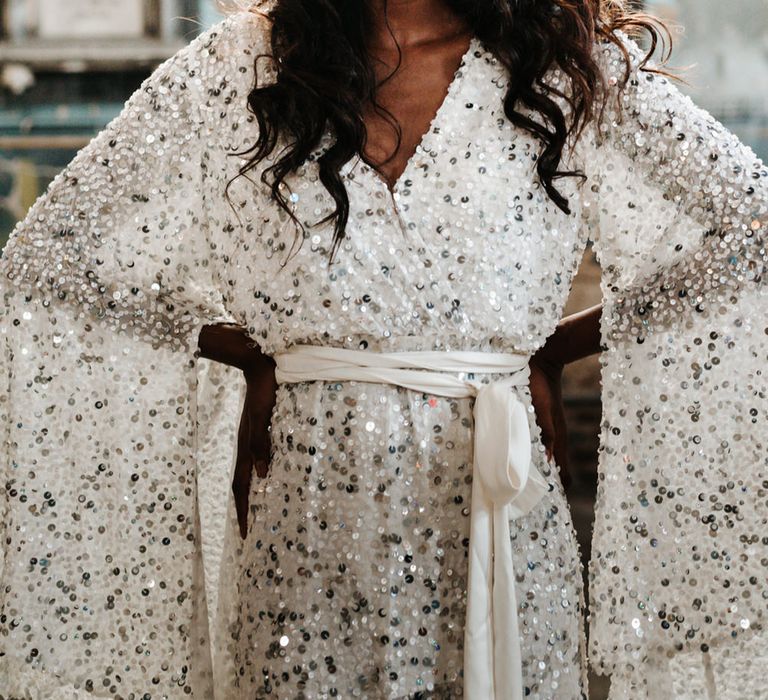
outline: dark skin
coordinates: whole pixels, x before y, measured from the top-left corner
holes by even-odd
[[[246,384],[246,395],[238,432],[237,454],[232,484],[241,536],[245,538],[247,518],[249,491],[253,473],[262,478],[267,475],[270,460],[271,442],[269,430],[271,418],[277,395],[277,385],[274,372],[275,364],[271,357],[265,355],[244,329],[234,325],[221,324],[203,327],[199,337],[200,356],[218,362],[232,366],[242,371]]]
[[[368,48],[380,87],[377,94],[377,102],[394,116],[401,129],[401,141],[398,149],[396,130],[370,107],[365,114],[367,139],[363,155],[368,162],[374,165],[391,189],[429,128],[432,119],[444,100],[449,86],[471,39],[471,32],[461,20],[438,0],[396,0],[388,2],[386,20],[382,6],[368,43]],[[400,60],[398,65],[398,44],[400,48]]]
[[[381,85],[376,100],[394,116],[401,128],[400,146],[392,126],[371,108],[364,114],[368,136],[363,156],[378,172],[391,190],[417,147],[445,96],[461,58],[468,48],[472,31],[440,0],[389,0],[385,19],[383,1],[369,41],[369,48]],[[244,538],[247,530],[248,496],[253,474],[263,477],[267,475],[271,449],[269,428],[277,390],[272,359],[264,355],[243,329],[228,324],[203,327],[199,340],[200,356],[238,368],[243,372],[247,387],[244,409],[239,426],[237,460],[232,484],[241,534]],[[564,318],[542,348],[530,359],[530,392],[548,459],[554,458],[566,487],[570,481],[567,466],[567,437],[561,389],[562,372],[565,365],[600,351],[600,305]],[[398,66],[398,44],[402,53]]]

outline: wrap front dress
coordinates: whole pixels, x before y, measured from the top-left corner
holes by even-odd
[[[246,108],[256,58],[269,51],[269,21],[252,12],[233,13],[158,68],[126,104],[124,111],[67,166],[16,228],[0,260],[0,466],[4,482],[0,587],[0,698],[461,698],[473,463],[473,398],[450,398],[379,383],[328,380],[281,384],[271,424],[273,451],[269,476],[253,479],[247,538],[239,539],[229,487],[243,390],[235,371],[197,358],[196,343],[202,325],[226,321],[242,324],[269,355],[301,343],[372,352],[436,351],[535,353],[559,323],[573,276],[590,237],[603,269],[603,430],[591,597],[592,663],[611,676],[613,698],[760,696],[759,675],[741,662],[758,656],[766,609],[766,183],[765,165],[664,77],[638,68],[642,51],[625,35],[631,80],[619,99],[613,94],[624,67],[618,47],[596,44],[595,54],[609,75],[603,121],[592,123],[564,161],[588,176],[558,180],[572,213],[564,213],[548,198],[534,172],[540,146],[510,123],[501,109],[507,75],[475,36],[429,129],[392,191],[359,157],[341,169],[350,199],[349,231],[332,265],[330,225],[314,225],[334,208],[317,175],[317,159],[333,140],[327,134],[311,158],[287,179],[285,191],[304,232],[270,200],[259,171],[228,185],[254,141],[258,125]],[[585,694],[585,644],[579,553],[555,464],[547,462],[526,385],[512,388],[528,415],[532,463],[549,490],[529,514],[509,522],[526,698],[580,699]],[[262,84],[275,74],[268,57],[258,59],[256,74]]]

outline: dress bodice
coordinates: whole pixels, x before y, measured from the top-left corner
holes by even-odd
[[[296,246],[296,226],[273,200],[259,178],[271,160],[264,161],[245,178],[235,179],[230,190],[234,211],[224,199],[209,201],[212,235],[219,236],[226,263],[223,270],[232,313],[248,326],[267,352],[276,352],[296,342],[388,350],[489,350],[534,352],[545,340],[558,322],[586,241],[580,222],[579,190],[575,178],[562,179],[559,185],[570,200],[572,212],[569,216],[555,206],[534,175],[539,144],[505,117],[502,102],[506,89],[506,72],[475,36],[430,127],[392,190],[360,156],[348,161],[341,173],[351,203],[346,238],[329,266],[333,224],[312,225],[334,209],[333,201],[320,181],[315,157],[285,181],[294,213],[305,225],[304,239]],[[221,192],[223,180],[234,177],[241,162],[214,141],[208,191]],[[245,121],[236,131],[223,125],[222,139],[238,133],[240,150],[252,145],[256,138],[256,121]],[[248,91],[247,72],[233,72],[242,83],[233,89]]]

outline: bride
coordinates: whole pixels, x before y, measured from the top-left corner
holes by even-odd
[[[371,0],[367,3],[282,0],[233,13],[157,68],[121,112],[62,172],[14,231],[0,261],[1,466],[3,470],[0,697],[37,698],[552,698],[586,697],[586,641],[579,555],[558,467],[563,461],[559,375],[564,363],[601,351],[603,412],[590,616],[590,662],[611,677],[611,698],[741,698],[764,693],[757,663],[766,611],[765,527],[765,237],[768,171],[750,149],[681,93],[630,36],[638,29],[660,37],[654,21],[612,0]],[[589,238],[602,266],[603,305],[563,319],[570,284]]]

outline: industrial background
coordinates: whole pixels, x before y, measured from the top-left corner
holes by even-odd
[[[152,69],[221,17],[210,0],[0,0],[0,248],[12,229],[57,172],[113,117]],[[755,149],[764,160],[768,160],[768,0],[657,0],[645,2],[646,9],[673,21],[677,27],[672,65],[686,68],[684,90]],[[592,357],[567,367],[564,388],[568,418],[571,473],[575,479],[569,493],[584,558],[589,557],[600,415],[599,358]],[[588,246],[566,310],[570,313],[600,302],[599,269]],[[590,700],[605,698],[605,683],[593,678]]]

